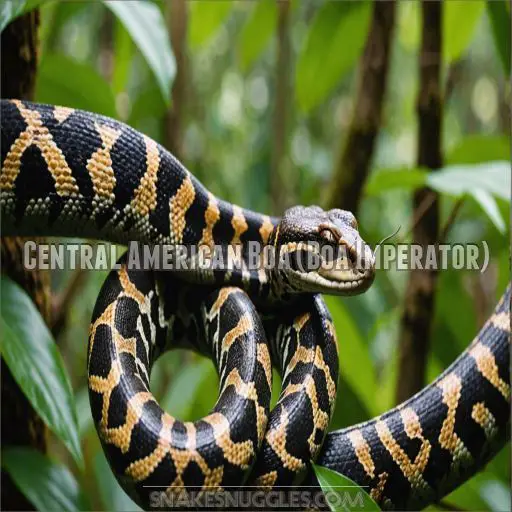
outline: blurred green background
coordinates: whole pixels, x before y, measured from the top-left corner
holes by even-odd
[[[273,1],[195,1],[184,4],[186,15],[174,28],[170,2],[43,2],[41,6],[41,53],[36,100],[81,108],[120,119],[165,145],[174,146],[181,160],[214,194],[245,207],[276,215],[292,204],[322,204],[330,187],[336,160],[351,121],[360,62],[369,27],[373,3],[360,1],[336,5],[314,0],[292,1],[286,30],[290,42],[285,64],[287,93],[277,98],[279,32],[279,6]],[[446,164],[472,164],[509,160],[510,92],[497,25],[485,0],[453,1],[445,2],[443,30],[443,86],[449,85],[444,112],[443,151]],[[421,32],[420,3],[401,0],[398,4],[385,104],[370,176],[357,216],[364,239],[374,245],[401,226],[397,239],[410,240],[412,190],[405,180],[389,178],[391,173],[415,168],[417,140],[418,51]],[[408,273],[393,270],[378,273],[374,287],[365,295],[353,298],[326,298],[339,337],[341,378],[332,430],[365,420],[394,406],[398,328]],[[463,202],[447,241],[462,243],[488,241],[491,262],[484,273],[448,270],[439,277],[427,375],[431,381],[466,347],[509,282],[509,201],[497,196],[487,209],[470,197]],[[93,510],[133,510],[137,508],[118,486],[107,466],[91,419],[87,393],[86,354],[89,320],[105,273],[55,272],[52,277],[56,310],[71,297],[55,335],[74,389],[86,470],[80,472],[61,442],[54,438],[49,454],[69,467]],[[152,373],[152,389],[166,410],[184,420],[197,419],[208,412],[215,400],[218,381],[212,363],[192,353],[177,351],[164,355]],[[438,509],[463,510],[510,510],[510,450],[508,446],[483,471],[445,499]],[[178,65],[186,69],[186,82],[175,96],[170,94]],[[458,199],[449,194],[441,195],[442,225]],[[14,6],[4,2],[2,9],[3,23],[16,13]],[[177,143],[167,126],[177,118],[180,131]],[[283,150],[276,146],[276,133],[283,130]],[[277,151],[283,151],[278,168],[272,163]],[[510,17],[510,3],[497,1]],[[280,174],[278,191],[272,176],[276,171]],[[287,120],[284,129],[278,126],[283,114]],[[274,401],[280,388],[276,375]],[[79,292],[69,295],[71,282]],[[27,1],[25,9],[40,2]],[[173,28],[173,45],[167,34]]]

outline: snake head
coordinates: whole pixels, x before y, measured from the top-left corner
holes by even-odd
[[[297,292],[322,293],[340,295],[354,295],[367,290],[373,281],[375,273],[375,260],[373,252],[360,236],[356,220],[352,213],[338,209],[326,211],[317,206],[296,206],[287,210],[274,231],[272,239],[279,261],[275,275],[276,282],[282,290]]]

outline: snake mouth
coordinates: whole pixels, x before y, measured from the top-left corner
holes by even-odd
[[[335,279],[324,277],[319,271],[315,272],[301,273],[297,271],[292,271],[292,273],[305,289],[307,291],[332,294],[333,295],[349,295],[361,293],[367,290],[371,285],[374,279],[374,272],[358,276],[346,274],[342,280],[338,274]]]
[[[325,251],[318,251],[310,246],[295,246],[289,254],[288,277],[294,283],[296,288],[306,291],[342,295],[351,295],[361,293],[367,290],[373,282],[375,275],[375,262],[373,253],[368,247],[364,247],[358,252],[355,248],[341,244],[326,254]]]

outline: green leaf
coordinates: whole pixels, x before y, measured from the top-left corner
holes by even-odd
[[[298,58],[296,74],[296,91],[298,105],[302,111],[307,112],[322,102],[326,97],[339,83],[341,79],[356,63],[364,47],[371,16],[371,3],[362,2],[325,2],[319,8],[313,20],[304,45]]]
[[[263,51],[276,28],[278,16],[277,5],[275,0],[261,0],[253,6],[251,13],[241,31],[238,45],[238,54],[242,71],[246,72]]]
[[[379,169],[372,173],[365,185],[365,193],[368,195],[378,195],[385,191],[398,188],[412,190],[420,187],[424,185],[428,175],[427,171],[420,169],[415,169],[400,168],[396,169]]]
[[[2,465],[12,478],[16,485],[37,510],[44,511],[71,511],[89,510],[90,506],[85,501],[85,497],[81,492],[75,479],[68,469],[63,465],[53,461],[34,449],[23,447],[7,447],[2,450]]]
[[[3,0],[0,6],[0,30],[3,31],[6,26],[17,17],[22,14],[25,6],[25,0],[21,0],[17,2],[9,0]]]
[[[505,223],[502,217],[495,200],[493,196],[485,190],[477,189],[475,190],[471,190],[470,194],[481,207],[487,214],[489,218],[500,232],[505,233]]]
[[[215,403],[218,396],[219,384],[219,380],[217,372],[213,363],[210,359],[205,358],[205,365],[204,376],[199,386],[197,386],[195,395],[192,401],[192,408],[190,412],[190,420],[203,417],[207,415],[211,412],[212,408]]]
[[[116,94],[126,89],[132,58],[133,48],[133,44],[128,32],[121,22],[118,21],[114,27],[114,65],[112,75],[112,88]]]
[[[163,115],[165,111],[165,104],[156,86],[143,91],[139,93],[132,106],[128,122],[129,125],[134,127],[143,119],[160,119]]]
[[[0,32],[4,30],[7,25],[19,16],[36,8],[46,0],[2,0],[0,7]]]
[[[48,329],[32,301],[22,288],[4,275],[0,278],[1,314],[1,324],[0,347],[2,355],[16,381],[38,414],[53,432],[64,442],[79,465],[83,466],[82,454],[78,434],[78,424],[73,393],[67,373],[58,349]]]
[[[142,510],[125,492],[121,487],[114,476],[110,467],[105,457],[103,450],[99,450],[94,457],[94,471],[97,488],[103,505],[105,510],[125,512],[138,512]]]
[[[510,201],[508,192],[511,185],[510,163],[502,161],[493,161],[475,165],[454,165],[448,166],[438,171],[429,172],[419,169],[410,169],[384,170],[373,173],[365,186],[366,195],[377,195],[385,191],[395,188],[415,189],[427,185],[439,192],[457,197],[467,194],[474,198],[500,232],[504,232],[505,224],[493,195],[505,201]],[[489,139],[468,137],[450,155],[451,161],[462,160],[472,161],[479,160],[478,151],[481,151],[483,156],[500,155],[506,155],[505,141],[498,137]],[[474,152],[470,147],[474,143]]]
[[[332,297],[326,296],[325,300],[333,319],[337,332],[344,334],[338,338],[340,356],[339,360],[341,377],[352,389],[355,394],[371,414],[375,411],[376,405],[374,400],[376,387],[374,369],[370,354],[368,344],[364,340],[356,323],[339,297]]]
[[[475,164],[492,161],[501,160],[508,160],[510,155],[510,141],[508,137],[504,136],[493,136],[471,135],[460,140],[447,154],[446,159],[446,164]]]
[[[498,51],[505,75],[510,77],[511,69],[511,44],[510,15],[510,11],[507,7],[507,0],[486,0],[487,12],[490,20],[496,47]]]
[[[472,39],[476,26],[482,15],[485,5],[485,0],[473,0],[469,2],[466,0],[452,0],[443,3],[443,59],[445,63],[449,64],[459,58],[467,48]]]
[[[271,395],[270,410],[272,410],[277,403],[279,399],[281,393],[282,385],[282,379],[278,371],[274,368],[272,368],[272,386]]]
[[[348,512],[353,510],[376,511],[380,510],[378,506],[365,490],[354,482],[349,478],[337,472],[315,464],[312,464],[317,479],[323,491],[326,495],[326,500],[332,512]]]
[[[57,54],[46,54],[42,60],[39,69],[35,98],[38,102],[61,105],[90,111],[112,117],[116,115],[114,96],[110,87],[104,79],[98,74],[94,68],[87,64],[78,62],[66,56]]]
[[[209,0],[204,1],[198,0],[189,3],[189,23],[188,40],[192,49],[196,49],[209,41],[211,37],[215,34],[221,25],[226,20],[232,9],[234,3],[230,0],[217,0],[213,1]]]
[[[75,395],[75,401],[77,412],[79,433],[80,439],[83,439],[89,431],[93,429],[94,423],[92,416],[89,399],[88,388],[86,384],[83,388],[78,391]]]
[[[173,381],[168,393],[164,397],[161,403],[162,408],[166,411],[184,421],[193,419],[191,414],[194,404],[194,400],[202,383],[204,382],[212,363],[207,359],[203,358],[189,364],[178,373]]]
[[[151,2],[138,0],[129,2],[109,1],[104,0],[105,5],[115,14],[124,25],[154,74],[166,104],[170,104],[171,87],[176,71],[175,59],[171,49],[167,28],[163,15],[158,6]]]
[[[502,199],[509,201],[509,194],[511,183],[510,162],[488,162],[484,164],[474,165],[457,165],[449,166],[438,171],[429,173],[427,179],[427,184],[432,188],[440,192],[458,197],[466,193],[470,193],[476,190],[484,190]]]

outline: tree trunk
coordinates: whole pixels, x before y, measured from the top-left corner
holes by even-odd
[[[442,98],[440,78],[442,61],[442,2],[422,1],[423,24],[422,39],[420,54],[420,87],[417,104],[418,122],[418,165],[435,170],[442,166],[441,144],[442,122]],[[412,270],[409,276],[405,298],[405,307],[401,320],[401,329],[399,341],[399,359],[398,382],[396,393],[396,402],[401,402],[420,390],[424,385],[428,355],[430,331],[432,322],[437,274],[436,270]],[[422,211],[422,214],[413,216],[418,219],[413,229],[413,243],[425,247],[439,241],[439,208],[437,194],[430,189],[424,188],[415,192],[413,202],[415,212]]]
[[[1,82],[3,98],[33,99],[34,95],[37,64],[37,34],[39,23],[39,10],[33,10],[10,23],[1,34]],[[2,445],[30,446],[42,452],[46,452],[46,427],[17,385],[7,366],[2,359],[1,373]],[[22,250],[24,239],[12,237],[1,239],[1,255],[2,271],[19,284],[29,293],[48,324],[50,313],[49,274],[39,271],[26,271],[22,265]],[[18,489],[6,472],[2,471],[1,490],[1,509],[6,510],[32,510],[33,506]]]
[[[289,26],[290,22],[290,0],[285,0],[277,3],[278,13],[277,43],[278,45],[275,78],[276,93],[273,120],[273,146],[270,170],[270,180],[271,212],[276,215],[280,215],[288,204],[290,192],[289,182],[285,177],[285,167],[284,169],[286,151],[288,106],[290,95],[290,63],[291,55]]]
[[[172,88],[172,105],[165,117],[165,145],[180,161],[183,157],[183,141],[185,105],[186,101],[188,64],[187,57],[186,41],[188,17],[186,0],[174,0],[167,5],[168,29],[170,33],[171,40],[171,44],[176,60],[176,74]]]
[[[341,208],[356,213],[365,181],[369,173],[376,139],[380,126],[389,65],[393,32],[395,21],[396,1],[380,1],[374,1],[372,19],[362,60],[356,102],[345,144],[339,154],[335,164],[333,180],[328,197],[327,208]]]

